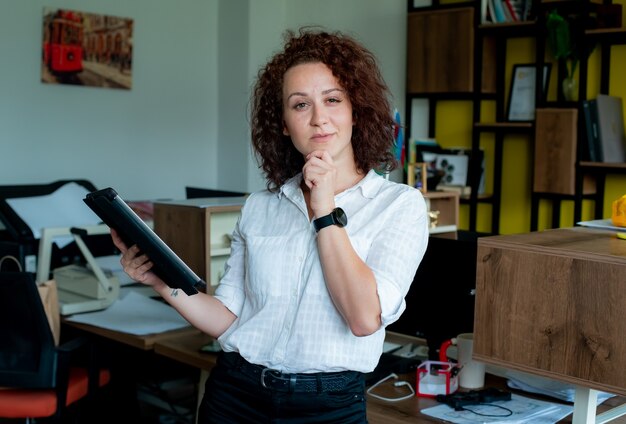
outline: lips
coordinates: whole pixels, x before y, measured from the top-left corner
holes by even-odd
[[[319,142],[321,141],[325,141],[332,137],[333,134],[329,134],[316,134],[311,137],[313,141]]]

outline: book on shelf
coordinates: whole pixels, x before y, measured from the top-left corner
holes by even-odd
[[[510,16],[510,22],[516,22],[520,20],[519,16],[513,4],[513,0],[502,0],[505,10],[505,12],[508,12],[507,16]]]
[[[480,23],[483,24],[505,23],[512,22],[522,22],[532,19],[532,0],[481,0],[480,7]]]
[[[598,134],[603,156],[602,162],[621,163],[626,162],[626,141],[622,101],[621,97],[599,94],[596,99],[598,126]]]
[[[500,23],[507,22],[506,17],[504,13],[504,9],[503,7],[502,0],[491,0],[493,1],[495,16],[495,22]]]
[[[582,103],[583,114],[585,130],[585,148],[582,153],[582,160],[588,160],[592,162],[602,162],[602,148],[600,144],[598,130],[598,121],[596,101],[594,100],[584,100]]]
[[[488,7],[489,0],[481,0],[481,5],[480,9],[481,17],[481,21],[480,19],[481,24],[489,23],[490,19],[489,6]]]

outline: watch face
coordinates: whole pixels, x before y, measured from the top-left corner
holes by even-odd
[[[334,217],[336,222],[335,222],[339,227],[343,227],[348,224],[347,223],[347,217],[344,211],[340,208],[336,208],[333,212]]]

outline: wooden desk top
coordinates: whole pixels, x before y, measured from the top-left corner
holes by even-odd
[[[196,333],[199,331],[190,326],[185,328],[155,334],[141,335],[130,334],[91,325],[62,320],[63,325],[71,326],[77,329],[113,340],[143,350],[149,350],[153,349],[156,342],[163,341],[173,337],[176,338]]]
[[[216,362],[217,355],[213,353],[201,352],[200,348],[215,339],[197,330],[193,331],[195,332],[156,341],[154,345],[154,350],[156,353],[186,364],[208,371],[213,368]]]
[[[624,264],[626,260],[626,242],[617,238],[614,231],[583,227],[574,227],[570,228],[561,228],[521,234],[490,236],[479,238],[477,242],[479,246],[483,245],[514,248],[520,250],[534,251],[540,253],[567,255],[574,258],[601,260],[605,262]]]

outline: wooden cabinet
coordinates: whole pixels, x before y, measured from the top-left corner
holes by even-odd
[[[533,191],[539,193],[555,193],[565,195],[575,195],[577,188],[575,183],[576,179],[576,166],[578,143],[578,110],[573,108],[541,108],[536,110],[534,166],[534,174]],[[588,194],[595,194],[594,179],[584,178],[583,193]]]
[[[408,35],[407,44],[407,90],[412,93],[461,92],[473,92],[473,56],[474,42],[473,31],[474,25],[473,18],[474,8],[463,8],[409,13],[407,31]]]
[[[589,388],[626,396],[626,321],[623,317],[626,300],[625,280],[626,270],[626,243],[618,239],[612,231],[574,227],[503,236],[483,237],[478,240],[475,317],[474,326],[474,357],[481,361],[527,372]]]
[[[428,192],[424,194],[429,212],[433,214],[430,218],[436,221],[436,225],[430,227],[430,234],[456,233],[458,228],[459,210],[459,194],[452,192]]]
[[[241,209],[245,201],[245,197],[225,197],[217,198],[192,199],[179,201],[154,202],[154,230],[172,250],[180,256],[183,261],[207,283],[208,291],[213,292],[221,277],[225,263],[230,254],[230,238],[240,214]]]

